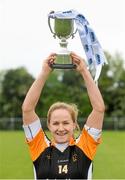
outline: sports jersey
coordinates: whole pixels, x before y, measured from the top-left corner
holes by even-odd
[[[32,123],[32,125],[24,126],[25,134],[26,132],[27,142],[29,146],[29,147],[31,158],[33,162],[35,169],[35,175],[37,179],[91,179],[92,177],[92,161],[94,157],[96,152],[97,146],[100,142],[100,138],[99,137],[96,141],[88,132],[89,129],[86,125],[83,129],[79,137],[75,140],[71,137],[69,144],[65,143],[63,151],[61,151],[62,145],[58,145],[54,142],[51,142],[46,136],[44,132],[40,126],[39,125],[39,121]],[[100,130],[99,133],[100,135]]]

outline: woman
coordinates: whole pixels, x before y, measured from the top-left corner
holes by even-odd
[[[88,95],[92,106],[92,111],[88,117],[83,129],[79,138],[75,140],[73,134],[74,131],[77,126],[77,117],[78,111],[75,105],[71,105],[66,103],[62,103],[58,102],[52,105],[48,111],[47,120],[48,127],[52,135],[52,141],[50,142],[45,135],[41,127],[39,118],[35,112],[35,109],[41,94],[42,90],[47,79],[52,70],[51,65],[55,62],[56,55],[52,54],[44,61],[42,69],[39,75],[32,85],[27,94],[22,107],[23,115],[23,124],[24,129],[32,160],[34,165],[35,173],[37,179],[90,179],[92,176],[92,161],[94,157],[96,152],[97,146],[100,142],[101,131],[103,122],[105,106],[102,97],[98,88],[95,84],[92,78],[90,73],[87,69],[86,65],[83,59],[74,53],[71,53],[71,57],[73,62],[76,66],[76,70],[80,73],[84,80],[87,90]]]

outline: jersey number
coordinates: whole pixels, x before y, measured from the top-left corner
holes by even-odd
[[[59,170],[59,174],[65,173],[66,175],[68,172],[68,166],[66,165],[62,166],[64,165],[60,165],[58,166]]]

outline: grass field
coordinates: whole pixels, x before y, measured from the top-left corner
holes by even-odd
[[[28,148],[26,144],[25,145],[25,140],[24,133],[21,131],[5,131],[1,132],[0,133],[0,179],[33,179],[32,163],[28,152]],[[99,147],[94,162],[94,179],[125,179],[125,132],[111,131],[104,131],[102,137],[102,143]]]

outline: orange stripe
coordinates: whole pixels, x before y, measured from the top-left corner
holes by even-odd
[[[38,134],[34,137],[32,141],[27,142],[28,146],[29,144],[29,149],[32,161],[35,161],[39,156],[45,149],[45,148],[49,147],[48,146],[45,140],[45,135],[43,131],[41,130],[43,129],[41,129]]]
[[[77,144],[76,142],[76,146],[78,146],[86,155],[89,159],[93,160],[96,153],[97,147],[99,143],[100,145],[100,139],[96,142],[88,133],[84,128],[82,132],[82,133],[78,142]]]

